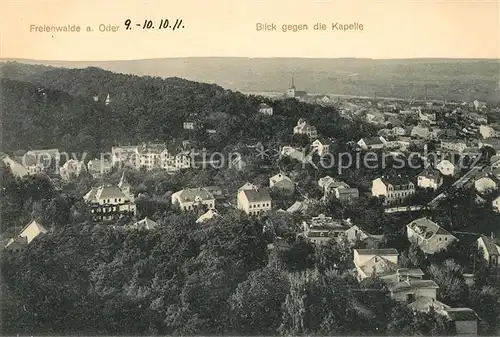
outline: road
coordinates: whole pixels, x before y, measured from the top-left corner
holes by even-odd
[[[485,166],[481,165],[473,168],[463,176],[459,179],[453,183],[452,187],[455,188],[460,188],[468,182],[470,178],[471,178]],[[443,192],[437,196],[432,200],[428,203],[428,205],[433,207],[437,206],[438,202],[446,197],[446,192]]]

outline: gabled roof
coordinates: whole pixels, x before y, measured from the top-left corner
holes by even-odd
[[[331,145],[333,144],[332,141],[326,138],[318,138],[312,143],[316,142],[320,142],[323,145]]]
[[[450,320],[455,321],[477,321],[479,318],[475,311],[469,308],[451,308],[443,310],[449,318]]]
[[[435,309],[446,309],[450,308],[449,306],[439,301],[432,297],[424,296],[420,297],[419,297],[413,302],[408,305],[411,309],[421,311],[427,311],[431,306]]]
[[[384,143],[381,139],[380,137],[369,137],[367,138],[362,138],[363,142],[368,146],[373,145],[383,145]]]
[[[102,186],[98,188],[97,189],[95,196],[96,199],[113,198],[126,198],[125,194],[118,188],[114,186],[108,185],[106,186]]]
[[[438,180],[440,177],[440,171],[429,166],[421,172],[418,176],[421,177],[425,177],[428,179]]]
[[[285,211],[289,213],[302,212],[306,210],[307,210],[308,206],[306,202],[296,201],[298,202],[296,202]]]
[[[500,246],[496,245],[493,239],[484,235],[481,235],[479,239],[477,240],[482,240],[486,249],[488,254],[491,255],[500,255]]]
[[[219,214],[216,210],[212,209],[210,209],[205,213],[200,216],[196,221],[196,223],[201,223],[205,221],[213,218],[219,216]]]
[[[426,288],[437,289],[439,288],[435,281],[431,280],[409,279],[411,280],[408,280],[389,285],[389,288],[391,292],[409,291],[413,290]]]
[[[148,229],[152,229],[158,226],[158,223],[155,222],[147,217],[145,217],[145,218],[141,220],[134,223],[130,228],[145,229],[150,230]]]
[[[292,180],[288,177],[285,175],[281,173],[278,173],[270,178],[270,181],[274,182],[272,183],[277,183],[283,181],[287,181],[293,184]]]
[[[246,182],[245,184],[238,189],[238,193],[239,192],[243,190],[250,190],[259,188],[255,185],[249,182]]]
[[[436,234],[443,235],[454,236],[450,233],[431,220],[425,217],[414,220],[407,225],[407,227],[411,228],[414,232],[418,234],[422,237],[427,240],[431,238]]]
[[[202,200],[210,200],[214,199],[213,195],[205,188],[186,188],[182,190],[177,192],[176,192],[171,196],[176,197],[182,202],[194,202],[198,197]]]
[[[370,275],[374,272],[379,276],[390,274],[396,271],[397,267],[397,264],[386,259],[382,256],[376,255],[359,266],[357,267],[361,268],[365,275]]]
[[[399,255],[398,251],[396,249],[392,248],[388,248],[384,249],[353,249],[360,255],[376,255],[380,256],[389,255]]]
[[[48,232],[48,230],[43,227],[40,223],[35,220],[33,220],[23,228],[18,236],[22,238],[25,237],[26,239],[28,244],[36,237],[40,234],[44,234]]]
[[[253,189],[243,190],[239,193],[243,193],[248,201],[251,202],[258,202],[271,201],[271,197],[267,189],[265,188],[262,188],[258,189]]]

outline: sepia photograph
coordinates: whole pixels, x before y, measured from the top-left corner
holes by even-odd
[[[0,0],[0,336],[500,336],[500,7],[500,1],[392,0],[268,0],[105,1],[79,0]]]

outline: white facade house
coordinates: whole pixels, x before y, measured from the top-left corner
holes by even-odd
[[[417,180],[417,185],[422,188],[430,188],[436,190],[442,185],[443,181],[443,179],[441,175],[439,170],[434,169],[430,167],[428,167],[422,172],[418,175]]]
[[[331,145],[332,144],[330,140],[326,139],[319,138],[312,142],[311,147],[319,156],[323,156],[329,153],[330,153]]]
[[[433,254],[445,250],[453,242],[458,240],[455,236],[450,233],[431,220],[425,217],[414,220],[407,225],[407,236],[410,242],[415,242],[425,254]]]
[[[482,176],[477,177],[474,183],[474,186],[477,192],[482,193],[488,193],[493,191],[497,189],[497,183],[493,178],[486,175],[482,175]]]
[[[493,238],[482,235],[477,239],[477,247],[482,251],[483,257],[486,261],[488,265],[496,266],[500,266],[500,247]]]
[[[112,170],[112,162],[103,158],[101,159],[94,159],[90,160],[87,164],[87,169],[90,174],[95,178],[100,178],[107,174],[109,174]]]
[[[358,280],[361,280],[374,275],[379,277],[396,272],[397,268],[399,254],[396,249],[353,249],[354,255],[354,263],[357,272]]]
[[[271,196],[266,188],[258,188],[254,186],[251,188],[240,188],[237,197],[237,208],[244,211],[247,215],[257,215],[263,212],[271,210],[272,204]]]
[[[363,138],[358,141],[357,144],[361,149],[366,150],[379,150],[384,148],[387,144],[387,142],[384,137],[380,136],[378,137]]]
[[[446,151],[448,151],[458,153],[462,153],[467,147],[467,145],[465,141],[457,140],[441,140],[440,144],[441,150]]]
[[[458,175],[460,171],[459,166],[454,164],[450,161],[445,159],[446,160],[442,160],[436,165],[436,169],[440,171],[442,175],[447,176],[453,176]]]
[[[259,106],[259,113],[266,115],[273,115],[273,108],[267,104],[265,103],[261,103]]]
[[[83,161],[79,161],[74,159],[69,159],[69,160],[65,162],[63,166],[59,169],[59,171],[61,178],[62,179],[66,181],[70,180],[73,177],[77,177],[82,173],[86,171],[86,167]]]
[[[294,128],[293,133],[296,134],[302,134],[306,135],[310,138],[317,138],[317,135],[318,136],[316,127],[313,126],[308,123],[305,119],[301,118],[300,118],[297,123],[297,124]]]
[[[213,195],[205,188],[186,188],[182,190],[172,194],[171,199],[172,204],[178,207],[184,211],[193,210],[198,207],[203,206],[209,209],[215,208],[215,199]]]
[[[401,202],[407,198],[415,193],[415,186],[409,179],[403,178],[394,178],[390,179],[381,177],[383,178],[378,178],[372,181],[372,195],[376,197],[385,197],[385,203],[388,204],[392,203]]]
[[[131,191],[131,187],[125,178],[125,173],[123,173],[117,188],[109,184],[93,188],[84,196],[84,199],[89,205],[95,221],[110,220],[116,219],[122,216],[129,215],[136,215],[136,208],[134,195]]]
[[[285,175],[281,173],[278,173],[270,178],[269,180],[269,184],[270,188],[273,188],[283,190],[288,192],[293,193],[295,189],[295,185],[291,179]]]
[[[419,299],[424,298],[429,299],[436,299],[437,291],[439,287],[433,280],[411,279],[387,285],[392,298],[399,302],[405,302],[409,304],[414,302]]]

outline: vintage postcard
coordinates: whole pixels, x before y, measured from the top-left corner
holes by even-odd
[[[313,336],[500,335],[500,2],[496,0],[265,0],[103,1],[79,0],[1,0],[0,13],[0,336],[233,336]]]

